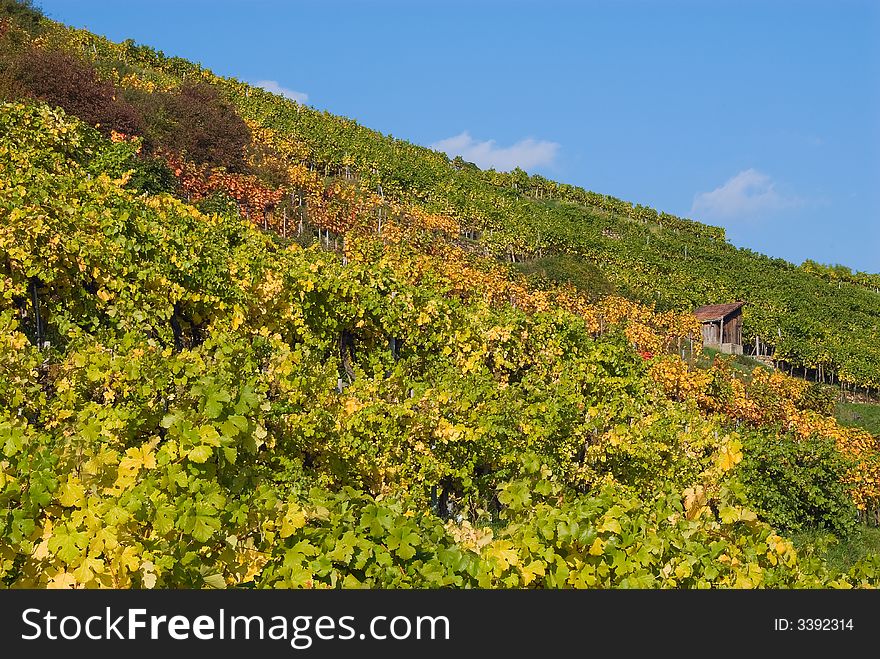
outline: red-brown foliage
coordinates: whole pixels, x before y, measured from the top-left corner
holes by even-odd
[[[112,130],[127,134],[140,134],[142,130],[142,120],[139,112],[131,105],[117,97],[115,88],[110,82],[100,81],[94,67],[63,52],[30,47],[12,62],[12,77],[27,94],[54,106],[60,106],[67,112],[78,117],[90,125],[99,125],[102,131],[108,134]]]
[[[141,95],[137,101],[146,119],[147,147],[183,154],[188,161],[215,167],[224,167],[231,172],[241,173],[247,170],[245,154],[251,139],[250,131],[245,123],[214,88],[204,83],[184,84],[179,90]]]

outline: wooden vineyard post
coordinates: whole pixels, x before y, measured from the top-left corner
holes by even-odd
[[[30,281],[32,296],[32,303],[34,314],[34,333],[38,349],[43,349],[43,336],[38,289],[38,281],[36,277],[32,277]]]

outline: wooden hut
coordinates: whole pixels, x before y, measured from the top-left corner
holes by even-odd
[[[743,354],[742,337],[742,308],[745,303],[740,301],[733,303],[702,306],[694,311],[694,315],[702,324],[703,346],[717,349],[724,353],[731,354]]]

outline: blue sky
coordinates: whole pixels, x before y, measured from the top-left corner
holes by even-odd
[[[486,167],[523,169],[676,214],[724,226],[733,243],[798,263],[807,258],[880,273],[880,3],[875,0],[631,0],[574,2],[485,0],[430,2],[230,0],[36,0],[52,18],[120,40],[127,38],[200,62],[217,73],[281,89],[315,107],[347,116],[387,134],[457,153]]]

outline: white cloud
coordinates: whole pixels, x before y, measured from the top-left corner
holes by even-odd
[[[285,97],[300,103],[305,103],[308,99],[308,94],[287,88],[280,85],[277,81],[271,80],[262,80],[254,83],[255,86],[260,87],[268,91]]]
[[[767,175],[751,168],[740,172],[728,180],[721,186],[709,192],[705,192],[695,195],[691,211],[692,216],[722,219],[752,219],[769,211],[774,211],[803,205],[803,200],[798,197],[784,195],[777,191],[775,182]]]
[[[527,170],[536,167],[551,165],[555,160],[560,147],[558,143],[529,138],[521,140],[508,147],[498,147],[494,140],[476,141],[465,131],[458,135],[441,140],[429,146],[433,149],[446,152],[451,157],[460,156],[466,161],[472,162],[484,169],[493,168],[499,171],[509,171],[517,167]]]

